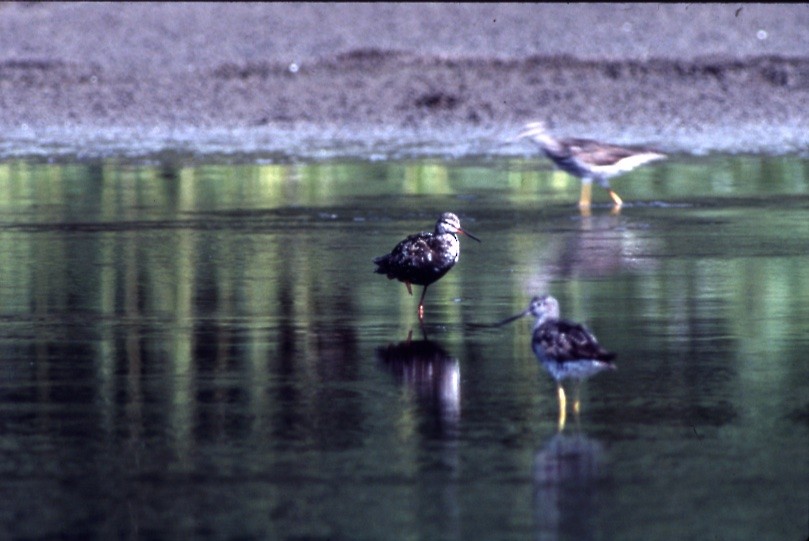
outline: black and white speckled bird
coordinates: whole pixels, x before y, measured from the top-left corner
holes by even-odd
[[[518,138],[529,138],[539,145],[545,156],[554,162],[557,167],[573,175],[582,179],[582,189],[579,204],[583,209],[591,206],[592,184],[594,180],[602,187],[608,191],[618,209],[624,202],[610,186],[609,179],[632,170],[641,165],[657,160],[666,158],[665,154],[647,148],[628,148],[587,139],[570,138],[558,139],[549,134],[544,122],[533,122],[526,125],[523,132],[519,133]]]
[[[532,348],[539,361],[556,381],[560,405],[560,429],[564,426],[566,415],[566,397],[561,382],[567,378],[579,382],[602,371],[616,368],[612,361],[617,355],[608,351],[599,344],[595,336],[581,324],[560,319],[560,310],[558,301],[553,296],[545,295],[532,298],[527,310],[502,321],[501,325],[531,314],[536,318],[532,336]],[[574,412],[579,413],[579,402],[577,397],[574,403]]]
[[[451,212],[445,212],[437,220],[434,232],[423,232],[409,236],[397,244],[389,254],[375,258],[374,262],[377,266],[375,272],[405,283],[409,293],[412,295],[411,283],[424,286],[418,308],[419,319],[423,320],[424,309],[423,304],[428,286],[440,279],[456,264],[459,258],[460,244],[457,234],[463,234],[479,242],[478,238],[461,228],[459,218]]]

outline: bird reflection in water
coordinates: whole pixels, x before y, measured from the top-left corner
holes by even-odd
[[[425,335],[423,340],[412,340],[412,330],[405,341],[377,348],[377,357],[387,370],[409,389],[414,391],[419,402],[438,414],[443,433],[452,428],[457,428],[461,412],[461,391],[460,368],[458,359],[452,356],[437,343],[429,340]]]
[[[429,474],[431,479],[440,480],[439,491],[431,490],[423,497],[417,498],[417,509],[423,507],[423,513],[441,518],[437,525],[439,537],[443,539],[461,539],[462,518],[459,494],[459,480],[461,473],[459,454],[459,431],[461,412],[461,382],[459,361],[435,342],[429,340],[422,326],[423,340],[412,340],[412,330],[405,341],[377,348],[377,359],[382,367],[392,373],[413,400],[418,412],[421,442],[418,464],[421,471]]]
[[[658,269],[660,260],[656,255],[662,252],[660,239],[654,237],[644,224],[621,216],[600,215],[579,217],[566,221],[564,227],[545,239],[535,252],[526,254],[535,270],[526,279],[525,287],[534,290],[541,290],[547,287],[549,282],[560,279],[565,280],[576,278],[608,278],[622,273],[649,272]]]
[[[604,448],[600,442],[577,431],[573,434],[558,432],[535,454],[532,474],[537,540],[575,539],[592,539],[597,529],[594,518],[599,514],[599,503],[605,497],[601,492],[608,486],[604,463]]]
[[[554,275],[565,278],[577,276],[586,278],[605,277],[628,271],[645,271],[654,270],[656,259],[648,257],[648,253],[654,253],[658,243],[657,239],[652,238],[643,231],[634,228],[630,222],[618,216],[606,215],[602,216],[584,216],[579,219],[578,228],[565,238],[561,248],[554,258],[554,264],[547,270]]]

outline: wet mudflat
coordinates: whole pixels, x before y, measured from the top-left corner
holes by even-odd
[[[613,214],[606,194],[598,190],[589,216],[575,208],[579,182],[537,160],[478,158],[455,161],[337,161],[285,164],[219,164],[164,155],[147,162],[106,161],[52,164],[10,160],[0,165],[0,471],[3,482],[0,528],[12,538],[111,538],[452,539],[802,539],[809,529],[809,377],[805,355],[809,318],[809,163],[797,157],[730,156],[676,157],[613,182],[627,205]],[[555,384],[533,358],[528,319],[501,328],[489,325],[521,310],[539,292],[558,297],[564,317],[584,322],[617,357],[618,370],[600,374],[580,387],[581,415],[570,414],[560,433]],[[460,263],[427,293],[424,326],[416,318],[417,299],[402,284],[373,273],[372,257],[388,252],[404,235],[431,228],[440,212],[453,211],[482,244],[462,238]]]

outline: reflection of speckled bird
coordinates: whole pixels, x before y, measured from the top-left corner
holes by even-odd
[[[591,193],[593,180],[608,191],[616,207],[621,207],[622,199],[610,188],[609,179],[632,170],[639,166],[652,161],[666,158],[665,154],[649,149],[633,149],[599,142],[587,139],[577,139],[573,138],[557,139],[548,133],[544,122],[533,122],[526,125],[524,130],[517,138],[529,138],[539,145],[545,155],[555,163],[557,167],[573,175],[582,179],[582,189],[579,204],[583,209],[591,205]]]
[[[504,320],[501,325],[530,314],[537,318],[532,335],[532,348],[538,359],[555,380],[557,384],[560,406],[560,429],[564,426],[566,414],[566,397],[561,382],[566,379],[572,379],[579,382],[606,369],[615,369],[612,361],[617,355],[608,351],[599,344],[595,336],[582,325],[561,319],[558,301],[553,296],[546,295],[532,298],[528,310]],[[578,413],[580,405],[577,397],[574,403],[574,411]]]
[[[426,405],[436,413],[441,425],[441,431],[448,430],[455,431],[460,420],[461,408],[461,386],[460,365],[458,359],[451,355],[438,344],[427,339],[413,341],[409,335],[406,341],[377,348],[376,353],[377,357],[389,371],[395,375],[403,384],[415,391],[419,401]]]
[[[459,218],[453,213],[445,212],[437,220],[434,232],[423,232],[409,236],[395,246],[389,254],[375,258],[374,262],[377,266],[374,272],[387,275],[389,279],[396,279],[404,283],[412,296],[411,284],[422,285],[424,289],[419,302],[418,310],[419,320],[423,319],[423,302],[428,286],[443,277],[458,261],[460,244],[457,234],[464,234],[479,242],[475,236],[461,229]]]

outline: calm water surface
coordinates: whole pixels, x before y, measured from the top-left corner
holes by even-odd
[[[220,164],[166,155],[147,163],[104,162],[49,164],[15,161],[0,164],[0,526],[3,538],[296,539],[806,539],[809,526],[809,161],[793,157],[676,157],[613,182],[628,205],[612,215],[606,194],[597,190],[591,215],[583,217],[575,206],[580,184],[542,161],[477,159],[452,161]],[[597,375],[580,388],[581,412],[558,431],[556,386],[532,356],[529,320],[498,328],[489,325],[525,308],[532,294],[551,293],[560,300],[564,317],[585,322],[618,357],[618,370]],[[403,285],[374,274],[372,261],[409,233],[432,228],[439,212],[454,211],[482,243],[462,239],[461,260],[427,295],[425,326],[417,325],[416,304]]]

